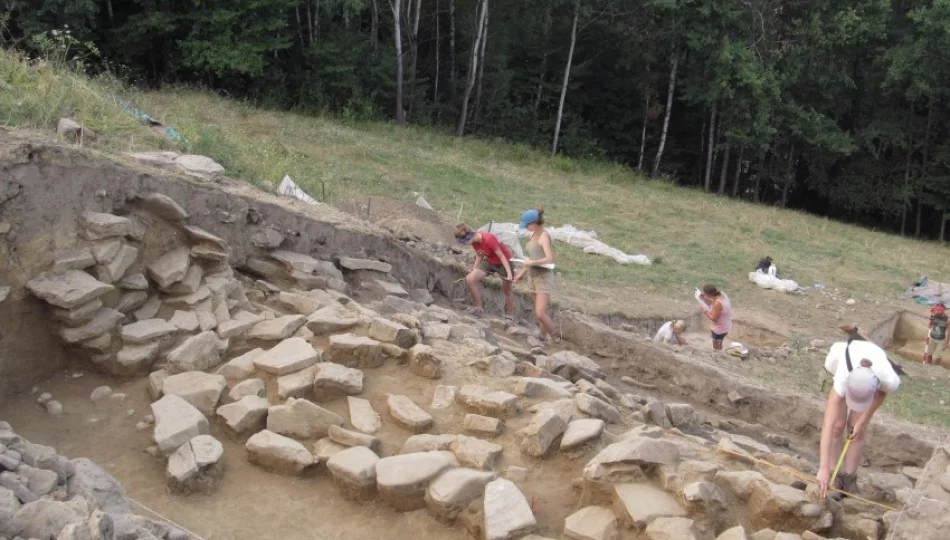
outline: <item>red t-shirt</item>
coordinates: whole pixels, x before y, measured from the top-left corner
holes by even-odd
[[[475,251],[482,254],[490,264],[501,265],[502,261],[495,252],[497,249],[501,249],[507,260],[510,260],[512,255],[508,247],[497,239],[493,234],[486,232],[481,232],[481,242],[473,242],[472,246]]]

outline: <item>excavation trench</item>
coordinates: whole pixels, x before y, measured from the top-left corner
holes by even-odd
[[[302,511],[307,505],[318,506],[317,520],[359,507],[343,501],[328,503],[330,486],[315,487],[305,480],[280,482],[240,460],[230,462],[245,483],[237,484],[238,475],[226,476],[216,503],[208,499],[177,499],[163,492],[161,466],[141,466],[147,433],[119,441],[94,435],[116,433],[125,414],[107,414],[87,402],[88,393],[98,384],[111,384],[129,396],[127,407],[140,412],[148,408],[144,379],[117,381],[92,373],[77,382],[61,375],[79,369],[51,331],[49,309],[25,290],[24,282],[51,266],[54,254],[76,244],[74,221],[85,210],[123,215],[132,213],[145,193],[161,193],[188,206],[189,222],[220,237],[230,245],[230,266],[240,269],[261,251],[249,240],[258,232],[273,227],[286,238],[282,248],[324,259],[352,256],[390,262],[392,277],[408,289],[427,289],[441,305],[451,307],[467,293],[462,279],[467,269],[454,262],[445,262],[331,208],[291,203],[231,181],[207,184],[153,174],[60,147],[20,144],[0,148],[0,221],[10,224],[10,231],[0,238],[0,285],[11,286],[10,295],[0,306],[0,417],[15,418],[26,436],[74,455],[90,455],[116,474],[132,493],[195,524],[207,512],[223,512],[213,520],[217,538],[266,537],[269,526],[257,503],[265,501]],[[555,315],[568,347],[597,361],[611,374],[611,382],[633,393],[645,393],[667,401],[688,403],[709,414],[763,425],[770,431],[792,435],[804,445],[817,446],[823,403],[814,396],[779,391],[737,377],[689,355],[655,345],[649,339],[664,319],[592,318],[563,309]],[[869,432],[875,442],[865,452],[874,467],[923,466],[934,450],[926,431],[906,423],[875,421]],[[564,516],[575,510],[569,482],[583,464],[565,457],[525,465],[559,471],[555,476],[530,480],[526,490],[538,494],[536,511],[544,529],[557,531]],[[396,517],[386,513],[370,513],[365,519],[377,530],[389,530],[392,538],[466,538],[465,532],[429,527],[430,518],[414,514]],[[32,388],[41,383],[49,391],[73,395],[66,404],[74,423],[52,429],[33,403]],[[354,523],[322,535],[306,529],[313,520],[289,521],[282,532],[288,537],[344,538],[365,529]],[[389,365],[373,377],[376,392],[408,392],[405,372]],[[749,325],[734,337],[760,347],[776,347],[788,342],[786,337]],[[504,299],[497,288],[486,287],[486,309],[500,314]],[[517,317],[531,319],[531,300],[518,294],[515,307]],[[688,320],[699,336],[709,325],[696,313]],[[241,454],[240,443],[214,431],[225,441],[228,453]],[[148,249],[161,251],[179,240],[169,237],[167,245],[154,241]],[[637,380],[640,387],[619,382],[625,375]],[[505,447],[505,456],[519,455],[517,447]],[[437,421],[460,422],[461,418],[438,417]],[[512,422],[511,431],[523,427],[524,420]],[[252,497],[246,494],[249,484],[257,487]],[[229,498],[239,502],[225,512]],[[734,391],[741,399],[728,399]]]

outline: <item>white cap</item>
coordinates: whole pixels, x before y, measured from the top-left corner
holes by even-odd
[[[879,379],[870,368],[865,367],[861,367],[852,371],[849,375],[847,380],[845,397],[848,408],[855,412],[864,412],[869,408],[880,385]]]

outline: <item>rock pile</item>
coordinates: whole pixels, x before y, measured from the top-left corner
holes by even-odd
[[[0,538],[18,538],[70,540],[100,539],[107,540],[131,538],[145,540],[190,540],[190,535],[180,529],[135,514],[121,486],[107,473],[90,460],[83,458],[70,460],[49,447],[32,443],[14,433],[9,424],[0,421]],[[194,454],[205,460],[210,457],[200,441]]]

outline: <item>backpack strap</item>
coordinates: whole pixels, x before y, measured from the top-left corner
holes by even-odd
[[[848,372],[853,372],[853,366],[850,355],[849,350],[850,345],[854,338],[853,336],[850,336],[847,342],[845,350],[845,354],[846,364]]]

